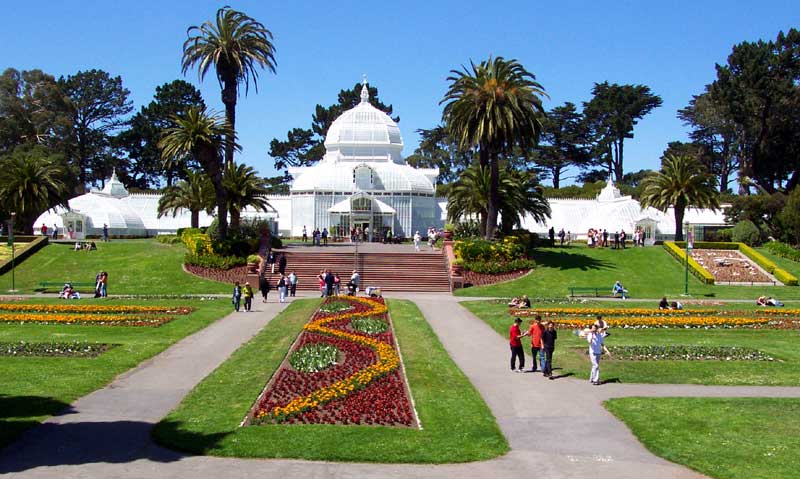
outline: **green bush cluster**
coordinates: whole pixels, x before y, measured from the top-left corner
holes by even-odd
[[[461,259],[465,262],[504,262],[527,257],[527,249],[521,237],[517,236],[508,236],[498,241],[491,241],[480,239],[475,239],[459,240],[454,243],[454,253],[457,258]]]
[[[758,246],[761,242],[761,233],[757,226],[752,221],[746,220],[738,222],[733,228],[731,234],[731,239],[735,242],[743,243],[749,246]]]
[[[172,245],[177,244],[181,244],[182,242],[181,237],[177,235],[157,235],[156,239],[159,243]]]
[[[763,246],[772,253],[779,256],[789,259],[793,261],[800,262],[800,250],[780,241],[771,241]]]
[[[690,257],[688,261],[690,272],[697,277],[701,281],[706,284],[714,284],[715,282],[713,275],[706,270],[698,263],[694,259]],[[681,264],[685,264],[686,256],[685,250],[680,247],[676,242],[670,241],[664,241],[663,244],[664,249],[671,255],[677,259]],[[685,242],[682,243],[685,248]]]
[[[527,269],[534,269],[537,263],[531,259],[516,259],[504,262],[484,261],[477,261],[463,262],[464,269],[477,273],[486,274],[498,274]]]
[[[770,273],[774,275],[776,279],[788,286],[798,286],[798,278],[797,278],[788,272],[780,268],[773,262],[747,245],[739,243],[739,251]]]
[[[184,260],[185,264],[190,265],[216,269],[221,269],[226,270],[238,266],[246,265],[246,259],[241,257],[229,256],[222,256],[214,253],[208,254],[200,254],[186,253]]]

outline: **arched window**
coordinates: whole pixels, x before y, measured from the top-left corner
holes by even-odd
[[[364,165],[360,165],[354,169],[353,175],[354,177],[354,183],[357,189],[364,190],[369,190],[373,189],[373,170],[368,166]]]

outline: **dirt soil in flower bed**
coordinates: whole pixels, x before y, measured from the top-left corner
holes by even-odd
[[[228,270],[223,270],[191,265],[184,265],[185,270],[190,273],[205,279],[233,284],[236,280],[243,284],[247,279],[247,266],[240,266],[232,268]]]
[[[268,383],[250,415],[251,418],[261,411],[270,411],[274,408],[284,406],[297,397],[302,397],[347,378],[377,363],[379,359],[375,349],[348,339],[304,330],[298,337],[280,367]],[[344,396],[284,419],[281,424],[326,424],[347,425],[352,424],[403,427],[418,427],[418,423],[410,401],[410,393],[401,366],[389,373],[380,377],[365,387],[353,390]],[[307,345],[320,342],[330,344],[339,349],[341,362],[316,373],[306,373],[295,370],[289,363],[289,358],[293,352]],[[370,335],[354,331],[350,325],[351,317],[327,323],[325,327],[379,341],[397,348],[388,313],[372,316],[388,322],[390,327],[386,332]],[[347,299],[354,303],[354,309],[336,313],[316,312],[310,321],[356,313],[368,310],[363,304]],[[259,419],[251,420],[251,424],[259,424]],[[273,421],[261,420],[267,424]],[[374,301],[382,303],[382,298]]]
[[[696,249],[692,251],[692,257],[704,268],[713,275],[716,281],[721,282],[740,282],[744,283],[757,282],[770,282],[774,280],[763,272],[748,258],[739,251],[730,250]]]
[[[527,274],[532,270],[528,269],[514,271],[505,273],[494,274],[480,273],[464,270],[463,275],[465,285],[476,286],[484,286],[517,279]]]

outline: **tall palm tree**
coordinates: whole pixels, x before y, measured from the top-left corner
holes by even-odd
[[[30,151],[21,151],[17,149],[0,162],[0,202],[4,211],[17,213],[17,223],[23,233],[31,234],[33,229],[33,223],[42,212],[57,205],[67,206],[66,196],[69,190],[62,180],[66,175],[65,170],[52,158],[41,156],[35,149]]]
[[[675,241],[683,241],[682,225],[686,207],[709,208],[716,210],[720,208],[715,176],[711,175],[695,158],[687,155],[676,156],[668,153],[663,159],[661,170],[653,173],[643,180],[643,192],[640,198],[641,207],[653,207],[663,212],[667,211],[670,206],[674,207],[675,229]]]
[[[486,238],[491,238],[497,226],[499,199],[499,156],[510,152],[516,146],[526,151],[537,142],[541,131],[544,112],[542,105],[542,96],[546,96],[544,89],[526,69],[516,60],[506,60],[502,57],[490,58],[477,65],[471,61],[471,69],[453,70],[447,80],[451,83],[441,103],[446,103],[443,112],[443,120],[450,135],[457,139],[460,147],[464,149],[478,148],[480,165],[490,169],[490,192],[488,200],[485,233]]]
[[[223,167],[222,154],[224,138],[235,138],[225,120],[218,115],[203,108],[190,107],[183,116],[173,116],[173,121],[176,126],[165,129],[162,138],[159,142],[163,160],[167,161],[193,156],[200,164],[207,175],[213,186],[216,200],[220,239],[227,239],[228,227],[227,192],[223,184]]]
[[[499,183],[498,188],[500,200],[498,207],[499,212],[502,217],[502,231],[509,234],[514,227],[521,225],[521,215],[528,215],[538,222],[542,222],[551,215],[549,203],[529,175],[505,168],[499,170]],[[487,216],[486,201],[490,192],[490,173],[488,168],[476,164],[466,169],[456,182],[452,184],[450,194],[448,198],[448,220],[452,222],[458,221],[465,216],[476,215],[482,220]]]
[[[165,190],[158,203],[158,218],[170,213],[175,217],[179,209],[189,210],[191,214],[191,228],[199,228],[199,211],[206,211],[209,215],[213,211],[214,199],[214,189],[207,175],[200,172],[188,171],[186,179],[181,181]]]
[[[235,124],[235,113],[239,84],[243,83],[247,94],[251,80],[257,92],[258,69],[261,68],[276,73],[275,51],[272,33],[261,23],[241,12],[226,6],[217,10],[215,22],[206,21],[199,26],[191,26],[187,31],[188,37],[183,46],[182,69],[184,74],[197,63],[201,82],[213,64],[222,91],[221,95],[225,108],[226,118],[231,130],[231,136],[225,138],[225,163],[233,163]]]
[[[253,206],[256,210],[266,211],[271,207],[265,197],[269,192],[266,181],[257,175],[256,171],[251,166],[228,164],[226,167],[223,182],[227,191],[229,211],[231,216],[230,223],[231,230],[237,230],[239,226],[241,211],[249,206]]]

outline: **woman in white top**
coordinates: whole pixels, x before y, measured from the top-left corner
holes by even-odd
[[[413,238],[415,249],[418,253],[420,250],[420,245],[421,237],[419,231],[416,231],[413,237]]]

